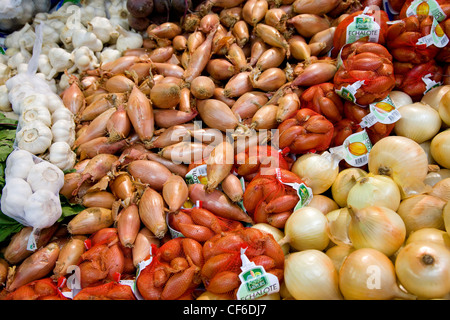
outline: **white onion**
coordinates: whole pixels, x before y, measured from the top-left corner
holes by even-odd
[[[402,117],[395,123],[394,131],[397,135],[407,137],[415,141],[420,144],[432,138],[439,132],[442,122],[438,112],[430,106],[424,103],[418,102],[412,104],[401,106],[398,110]]]
[[[430,149],[433,159],[441,166],[445,168],[450,169],[450,129],[441,132],[436,135],[431,141]]]
[[[341,300],[342,296],[339,291],[338,284],[338,275],[332,260],[324,253],[318,250],[311,249],[293,253],[288,256],[285,262],[284,281],[289,292],[296,300]]]

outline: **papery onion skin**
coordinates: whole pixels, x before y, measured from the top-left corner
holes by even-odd
[[[450,261],[450,250],[442,245],[428,241],[417,241],[409,244],[402,248],[398,254],[395,263],[395,270],[399,281],[409,292],[423,299],[431,299],[442,298],[450,292],[450,279],[449,275]]]
[[[365,248],[373,248],[389,256],[393,255],[401,246],[404,242],[406,238],[406,226],[399,214],[389,208],[376,206],[372,206],[357,210],[348,209],[352,218],[348,228],[348,235],[353,245],[356,249]]]
[[[410,234],[407,239],[404,245],[417,241],[428,241],[437,243],[445,246],[450,249],[450,235],[446,231],[435,228],[429,228],[425,227],[415,231]]]
[[[348,193],[352,187],[356,184],[356,180],[367,175],[367,173],[365,170],[358,168],[348,168],[339,172],[336,178],[331,187],[331,190],[334,201],[341,207],[347,206],[347,199]]]
[[[326,254],[318,250],[310,249],[292,253],[287,258],[285,264],[284,281],[289,292],[296,300],[342,300],[342,296],[339,291],[338,286],[338,275],[332,260]]]
[[[376,174],[389,175],[399,186],[403,196],[409,196],[424,192],[426,188],[423,182],[428,173],[428,162],[427,155],[417,142],[405,137],[395,136],[388,136],[381,139],[373,145],[369,155],[368,168],[371,173]]]
[[[407,299],[414,299],[414,296],[401,290],[398,286],[395,272],[394,265],[388,257],[376,249],[368,248],[361,248],[350,253],[344,261],[339,271],[339,286],[342,294],[346,300],[388,300],[396,298]]]
[[[445,168],[450,169],[450,157],[448,156],[450,153],[450,129],[441,132],[432,138],[430,148],[431,154],[434,160],[441,166]]]

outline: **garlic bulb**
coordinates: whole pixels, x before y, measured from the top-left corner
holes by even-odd
[[[450,157],[448,156],[450,153],[450,129],[446,129],[448,130],[442,131],[432,138],[430,148],[431,154],[433,158],[440,166],[445,168],[450,169]]]
[[[379,251],[371,248],[362,248],[351,252],[343,262],[339,271],[339,287],[342,294],[346,300],[379,300],[402,299],[415,299],[415,296],[400,289],[398,285],[394,266],[392,262],[386,255]]]
[[[114,28],[109,19],[105,17],[97,16],[91,20],[87,24],[87,30],[95,34],[97,38],[103,42],[103,44],[107,43],[113,40],[117,39],[119,34]]]
[[[339,172],[339,168],[332,159],[328,152],[325,152],[321,155],[313,153],[304,154],[297,159],[292,166],[291,171],[298,175],[303,180],[307,186],[311,188],[314,194],[320,194],[326,191],[331,187]]]
[[[351,241],[353,246],[357,249],[364,248],[373,248],[389,256],[393,255],[401,246],[404,242],[406,238],[406,229],[405,224],[399,214],[389,208],[376,206],[370,206],[359,210],[349,208],[351,219],[348,229],[348,236]]]
[[[342,296],[338,287],[338,274],[331,259],[324,253],[318,250],[311,249],[289,254],[285,262],[284,277],[284,281],[289,292],[296,300],[342,300]]]
[[[18,131],[16,135],[16,139],[18,143],[18,147],[25,150],[37,155],[45,152],[50,146],[53,138],[52,133],[50,128],[40,121],[37,120],[30,123],[23,127]]]
[[[350,212],[348,208],[344,207],[330,212],[326,214],[327,222],[327,233],[331,241],[337,245],[351,247],[352,245],[351,241],[348,235],[348,228],[351,221],[351,217]]]
[[[401,198],[400,190],[397,184],[388,176],[368,174],[367,176],[358,179],[353,187],[349,190],[347,200],[347,205],[355,209],[361,209],[365,207],[377,205],[389,208],[395,211],[397,210],[400,204]]]
[[[42,161],[34,165],[30,170],[26,179],[28,183],[29,183],[34,193],[35,191],[43,189],[48,190],[56,194],[58,194],[64,183],[64,173],[58,168],[54,165],[46,161]]]
[[[348,193],[350,190],[356,183],[358,179],[367,176],[367,172],[359,168],[348,168],[339,172],[336,178],[331,187],[332,196],[335,202],[341,207],[347,207],[347,201]]]
[[[8,112],[12,111],[11,103],[10,102],[8,98],[8,90],[6,86],[7,85],[0,85],[0,111],[4,112]]]
[[[52,112],[52,122],[53,124],[57,122],[59,120],[64,120],[72,122],[74,121],[74,116],[72,112],[68,109],[64,107],[65,108],[59,108]]]
[[[119,25],[116,25],[115,29],[119,34],[119,35],[116,42],[116,49],[122,53],[126,50],[131,49],[135,49],[140,48],[143,44],[143,38],[141,34],[131,31],[129,31],[125,29]]]
[[[422,193],[428,189],[423,182],[428,172],[428,165],[427,156],[425,152],[418,143],[409,138],[398,136],[387,136],[375,143],[370,151],[368,163],[369,172],[378,175],[386,175],[391,177],[399,186],[403,197],[409,196]]]
[[[73,51],[74,66],[78,68],[79,71],[84,71],[88,70],[93,69],[99,66],[98,60],[93,50],[86,46],[80,46]]]
[[[52,121],[51,119],[51,115],[48,109],[45,107],[38,104],[37,105],[33,105],[29,104],[22,109],[22,113],[20,117],[19,118],[19,125],[22,127],[34,121],[38,120],[45,124],[46,126],[50,126]]]
[[[3,188],[2,190],[1,205],[1,211],[6,215],[20,222],[23,222],[24,212],[24,200],[29,198],[32,194],[32,190],[30,186],[24,179],[20,178],[10,178]]]
[[[450,279],[449,275],[450,265],[450,250],[444,246],[430,241],[416,241],[410,243],[401,249],[398,254],[395,263],[395,271],[399,281],[403,287],[411,293],[422,299],[431,299],[442,298],[450,292]]]
[[[398,110],[401,115],[401,117],[395,124],[394,130],[397,135],[407,137],[415,141],[420,144],[434,137],[439,131],[441,127],[441,119],[438,112],[430,106],[421,102],[417,102],[412,104],[401,106]]]
[[[450,249],[450,235],[446,231],[433,228],[423,228],[416,231],[413,231],[408,237],[404,245],[414,242],[419,241],[427,241],[436,243],[445,246]]]
[[[28,224],[29,225],[35,228],[41,229],[50,227],[61,217],[62,211],[60,201],[58,195],[48,190],[43,189],[39,189],[33,193],[30,197],[26,199],[24,206],[24,217]]]
[[[63,141],[58,142],[54,142],[49,149],[49,161],[60,169],[64,171],[68,170],[73,168],[76,162],[76,153],[72,151],[70,145]]]
[[[17,114],[22,114],[24,110],[30,107],[40,107],[47,108],[48,103],[48,99],[46,94],[42,93],[38,93],[33,90],[30,92],[28,92],[27,96],[24,97],[15,103],[14,104],[13,108]]]
[[[61,119],[53,123],[51,127],[52,134],[53,136],[53,143],[56,142],[66,142],[69,146],[73,146],[73,144],[76,138],[75,125],[73,121]]]
[[[407,234],[423,228],[431,228],[444,229],[444,223],[442,215],[443,213],[443,209],[447,201],[431,195],[418,195],[402,200],[397,212],[405,223],[405,225]]]
[[[35,165],[33,157],[31,153],[25,150],[16,149],[8,155],[7,160],[6,158],[5,179],[7,181],[11,178],[20,178],[25,179],[28,175],[30,168]]]
[[[327,220],[324,214],[316,208],[305,206],[293,212],[289,217],[286,222],[284,230],[285,235],[283,239],[277,242],[281,245],[288,243],[293,248],[297,250],[303,250],[312,249],[323,250],[329,245],[329,239],[326,228],[327,228]]]

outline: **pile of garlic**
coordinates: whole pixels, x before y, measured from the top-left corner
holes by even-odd
[[[43,37],[42,50],[39,57],[37,75],[47,81],[54,92],[59,93],[69,86],[69,78],[72,74],[78,77],[81,72],[98,67],[100,64],[115,60],[122,55],[123,50],[142,47],[143,41],[142,35],[130,29],[128,22],[128,11],[126,7],[126,0],[81,0],[79,5],[69,2],[64,3],[59,9],[52,12],[43,12],[36,14],[33,21],[19,30],[8,35],[5,40],[5,45],[7,49],[3,58],[0,57],[0,111],[9,111],[1,109],[2,93],[5,89],[1,87],[2,70],[8,68],[7,70],[11,76],[24,71],[30,59],[36,36],[35,32],[37,25],[43,24]]]
[[[15,146],[42,158],[47,159],[61,170],[67,170],[73,168],[76,161],[76,153],[72,151],[72,147],[75,140],[75,128],[74,115],[65,106],[61,98],[53,92],[46,82],[34,74],[24,73],[15,76],[6,81],[5,85],[8,90],[8,98],[11,103],[12,109],[18,116],[18,127],[15,140]]]
[[[43,229],[51,226],[62,216],[62,210],[59,197],[59,192],[64,183],[64,172],[54,165],[46,161],[33,156],[30,152],[16,148],[8,157],[6,161],[5,176],[5,185],[2,191],[1,204],[1,211],[6,215],[26,226],[30,226],[37,229]]]

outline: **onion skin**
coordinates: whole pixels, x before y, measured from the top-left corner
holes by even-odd
[[[111,192],[107,191],[97,191],[95,192],[90,192],[84,195],[81,200],[80,199],[81,203],[84,207],[100,207],[110,209],[112,209],[113,204],[116,200],[116,198]]]
[[[173,173],[182,176],[180,177],[185,177],[188,171],[188,166],[184,164],[177,164],[156,154],[157,153],[148,152],[146,156],[148,160],[155,161],[159,163],[164,165],[167,168]]]
[[[192,120],[198,115],[198,111],[194,109],[188,112],[178,110],[174,109],[154,109],[153,111],[155,124],[161,128],[168,128],[177,125],[185,124]]]
[[[76,82],[73,82],[68,89],[65,90],[62,96],[62,101],[66,108],[67,108],[75,115],[79,114],[86,106],[85,96]]]
[[[104,228],[110,227],[114,222],[111,209],[109,209],[98,207],[92,207],[83,210],[79,213],[68,223],[67,228],[69,232],[74,235],[76,234],[81,235],[87,234],[91,234]]]
[[[137,132],[140,139],[144,144],[150,142],[153,136],[154,132],[154,127],[155,121],[153,113],[152,107],[147,97],[136,87],[134,87],[130,94],[127,105],[126,111],[134,130]]]
[[[109,186],[114,196],[124,201],[132,198],[136,190],[136,188],[133,181],[132,180],[131,176],[127,173],[124,172],[117,175],[110,181]]]
[[[109,108],[90,122],[85,130],[76,139],[73,145],[73,149],[95,138],[101,137],[105,135],[107,131],[107,124],[110,118],[117,109],[115,108]]]
[[[127,167],[127,171],[133,178],[137,179],[143,183],[147,184],[154,189],[159,191],[162,190],[164,184],[171,175],[173,173],[163,165],[155,161],[147,160],[135,160],[130,163]]]
[[[225,194],[229,197],[231,201],[236,202],[240,202],[243,198],[243,191],[241,183],[239,179],[236,175],[232,174],[230,174],[222,181],[221,186]]]
[[[55,268],[53,270],[54,275],[56,279],[67,274],[67,268],[71,265],[76,265],[80,262],[81,256],[86,250],[84,241],[86,237],[82,236],[83,237],[74,237],[69,240],[61,249],[57,260],[55,264]]]
[[[187,199],[189,194],[188,187],[184,179],[178,175],[172,174],[166,181],[163,186],[162,190],[162,194],[165,201],[168,204],[170,212],[174,212],[180,209]]]
[[[228,130],[234,130],[239,123],[237,118],[228,106],[224,102],[214,99],[208,99],[204,100],[198,101],[197,108],[200,116],[205,123],[207,125],[211,128],[214,128],[224,132]]]
[[[54,267],[56,263],[60,250],[57,244],[52,242],[44,247],[35,252],[29,257],[22,262],[15,272],[14,278],[11,282],[7,284],[7,291],[13,291],[21,286],[26,284],[34,280],[40,279],[48,274]]]
[[[293,86],[311,86],[322,83],[332,80],[337,70],[335,63],[323,62],[316,62],[309,65],[304,69],[302,73],[297,76],[292,83]]]
[[[237,205],[232,203],[225,194],[220,191],[221,190],[216,189],[209,193],[206,192],[204,185],[200,184],[193,184],[189,186],[189,196],[193,202],[198,201],[202,201],[202,207],[212,212],[217,215],[228,219],[252,223],[252,219],[241,209]]]
[[[118,141],[127,137],[131,130],[131,123],[126,111],[121,105],[111,116],[108,120],[106,127],[108,133],[109,141],[114,142]]]
[[[152,244],[159,248],[160,244],[160,240],[154,236],[154,235],[150,230],[145,227],[143,227],[139,232],[135,240],[133,248],[132,247],[133,265],[136,267],[142,261],[148,258],[150,250]]]
[[[121,210],[118,217],[117,222],[117,230],[119,239],[121,243],[124,247],[133,247],[136,238],[139,232],[141,222],[139,214],[138,206],[135,204],[130,204],[129,206]]]
[[[234,148],[232,144],[227,141],[223,141],[216,146],[214,148],[210,154],[207,163],[207,184],[206,191],[209,192],[217,188],[222,181],[229,175],[234,163]]]
[[[160,193],[156,191],[149,187],[147,187],[141,197],[138,205],[139,207],[139,215],[143,224],[159,239],[162,239],[167,232],[168,228],[165,217],[164,204],[163,198]]]

